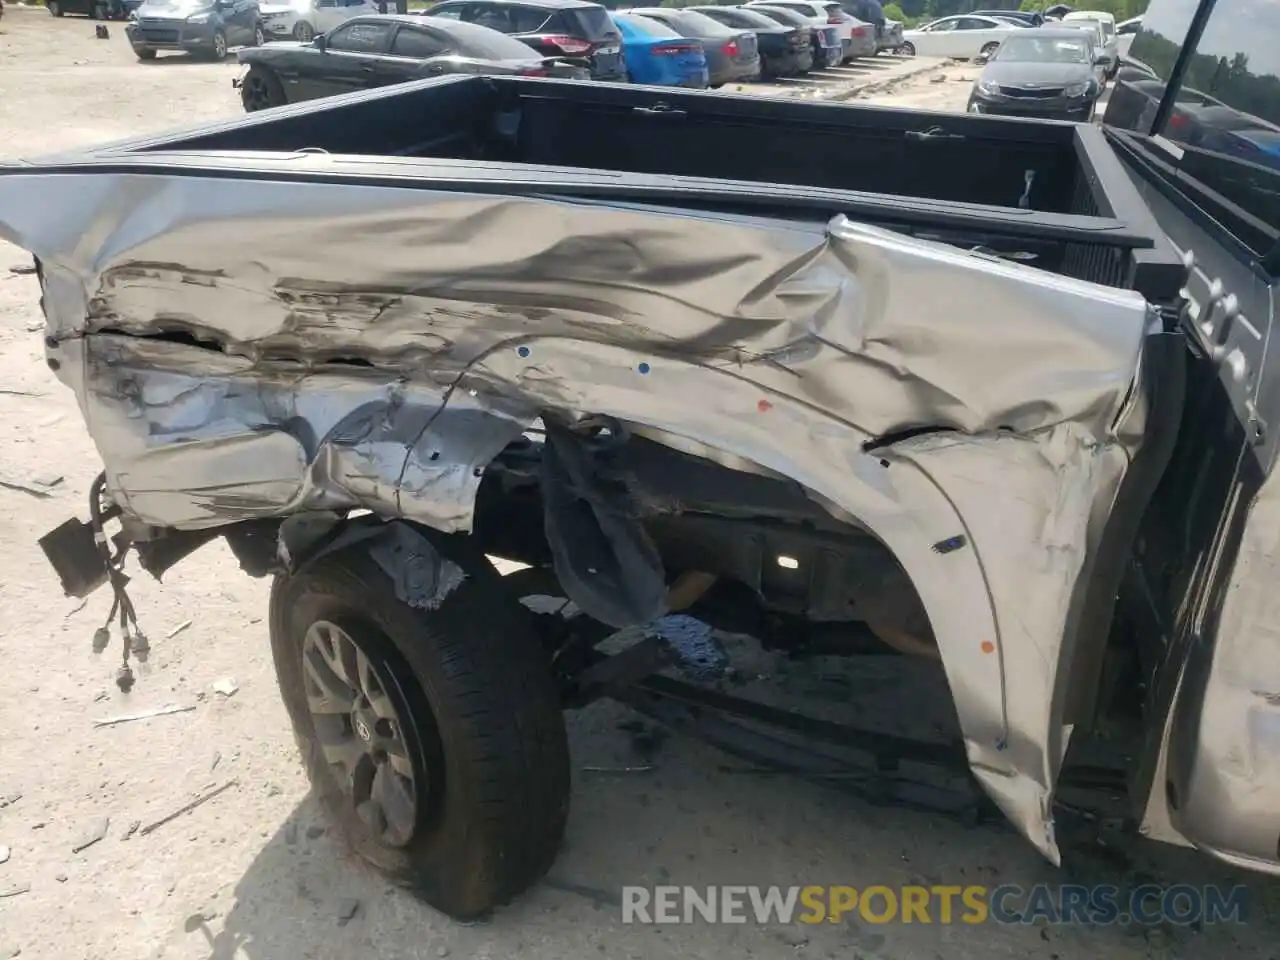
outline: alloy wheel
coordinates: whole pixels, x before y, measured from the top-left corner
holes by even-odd
[[[328,621],[315,621],[304,636],[302,658],[307,700],[319,748],[356,814],[378,840],[391,847],[405,847],[412,841],[418,817],[418,782],[407,735],[412,718],[405,712],[404,699],[389,668],[376,665],[348,631]]]
[[[225,37],[221,32],[216,32],[213,38],[213,54],[214,58],[220,60],[225,59],[227,52],[227,43]]]
[[[296,40],[304,43],[311,42],[314,38],[315,32],[311,25],[305,21],[301,21],[295,27],[293,32]]]
[[[254,46],[263,46],[266,42],[265,34],[262,27],[259,25],[254,28]]]

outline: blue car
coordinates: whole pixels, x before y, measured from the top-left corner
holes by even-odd
[[[622,13],[612,13],[611,16],[621,35],[624,60],[631,82],[650,85],[707,88],[709,81],[708,66],[703,46],[699,41],[681,36],[668,26],[646,18]]]

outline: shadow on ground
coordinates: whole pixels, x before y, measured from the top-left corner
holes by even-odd
[[[1275,957],[1277,885],[1226,869],[1191,852],[1140,842],[1100,845],[1094,836],[1067,838],[1065,869],[1055,870],[1003,825],[968,827],[949,820],[894,808],[876,808],[832,790],[784,776],[762,776],[699,744],[638,735],[623,709],[603,703],[571,719],[576,777],[573,813],[564,851],[546,881],[485,923],[463,925],[444,917],[349,858],[325,829],[315,804],[303,802],[267,842],[224,906],[192,915],[161,956],[225,960],[324,960],[364,955],[411,960],[435,957],[518,957],[531,960],[591,957],[686,958],[760,957],[903,958],[1029,956],[1055,960],[1143,957]],[[1200,927],[1113,925],[1105,927],[942,924],[936,911],[929,924],[870,924],[854,915],[839,923],[639,926],[621,922],[621,888],[627,884],[719,884],[979,885],[1107,882],[1133,886],[1140,883],[1250,885],[1248,923]]]

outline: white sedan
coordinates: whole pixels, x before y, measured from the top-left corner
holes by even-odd
[[[902,52],[915,55],[973,59],[980,54],[993,52],[1006,37],[1025,28],[992,18],[972,15],[960,15],[939,19],[919,28],[905,31]]]
[[[268,39],[291,39],[309,43],[317,34],[326,33],[341,23],[356,16],[380,13],[377,0],[288,0],[288,2],[262,2],[259,7],[265,33]],[[391,2],[388,8],[394,13],[395,5]]]

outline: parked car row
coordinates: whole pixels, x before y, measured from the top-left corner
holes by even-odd
[[[713,89],[732,82],[797,75],[874,54],[898,34],[853,17],[835,0],[753,0],[741,6],[639,7],[613,12],[587,0],[445,0],[418,14],[378,14],[367,11],[373,0],[291,0],[288,8],[265,7],[266,34],[294,39],[263,45],[258,40],[238,54],[248,71],[235,81],[246,111],[448,73],[522,74]],[[130,31],[153,43],[155,26],[140,16]],[[167,3],[240,4],[254,0],[146,0]],[[321,10],[339,21],[323,33],[311,33],[329,24]],[[203,30],[217,30],[221,20],[208,20]]]

